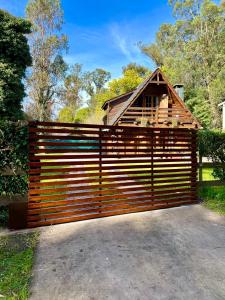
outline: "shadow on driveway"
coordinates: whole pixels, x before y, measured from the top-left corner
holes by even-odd
[[[108,299],[123,300],[163,300],[190,299],[204,300],[225,299],[225,218],[211,212],[199,205],[193,205],[176,208],[97,219],[42,228],[35,266],[30,299],[35,300],[90,300],[104,300]]]

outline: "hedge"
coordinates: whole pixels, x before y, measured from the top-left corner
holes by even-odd
[[[26,172],[28,168],[28,130],[27,123],[23,121],[14,122],[8,121],[0,121],[0,195],[26,194],[28,188],[27,184],[28,180],[27,175],[17,175],[17,171],[21,170]],[[16,175],[10,176],[4,175],[4,172],[9,169]]]
[[[198,144],[199,154],[202,156],[206,157],[211,160],[214,164],[215,163],[225,164],[225,132],[209,130],[200,130],[198,133]],[[213,176],[221,180],[225,180],[225,167],[214,167],[213,172]]]

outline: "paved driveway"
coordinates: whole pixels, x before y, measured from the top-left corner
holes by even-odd
[[[213,213],[198,205],[133,214],[47,227],[41,229],[41,235],[34,272],[31,300],[74,300],[78,299],[89,300],[104,300],[108,299],[123,300],[159,300],[174,300],[178,299],[193,300],[204,300],[225,299],[225,218]]]

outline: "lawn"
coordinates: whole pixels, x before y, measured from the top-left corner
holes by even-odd
[[[225,215],[225,186],[208,186],[204,187],[199,188],[199,196],[203,201],[203,205],[208,208],[221,214]],[[203,171],[203,181],[212,180],[217,180],[213,177],[212,173],[213,169],[208,168],[204,168]]]
[[[211,186],[209,187],[204,187],[200,188],[199,193],[200,198],[203,200],[203,205],[208,208],[221,214],[225,215],[225,186]]]
[[[216,180],[212,174],[213,170],[212,168],[203,168],[203,174],[202,172],[203,181],[214,180]]]
[[[20,234],[16,234],[0,237],[0,298],[7,300],[23,300],[28,299],[29,295],[29,288],[32,271],[33,260],[36,247],[38,239],[38,232],[31,232],[33,233]]]

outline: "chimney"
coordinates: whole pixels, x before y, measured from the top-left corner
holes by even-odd
[[[182,84],[176,84],[175,83],[174,88],[179,97],[183,100],[184,100],[184,85]]]

